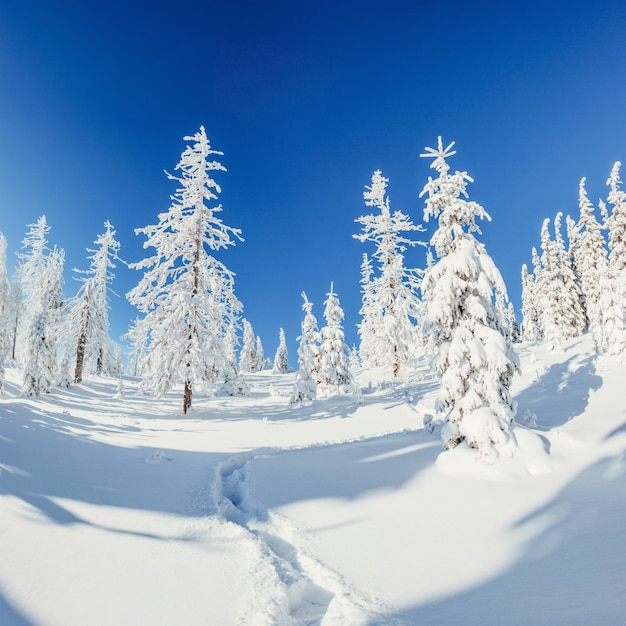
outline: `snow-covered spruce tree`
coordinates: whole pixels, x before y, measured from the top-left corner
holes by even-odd
[[[510,331],[510,335],[511,341],[515,343],[520,341],[520,333],[519,326],[517,318],[514,307],[511,301],[509,301],[507,306],[506,317],[507,321],[507,325]]]
[[[25,353],[27,339],[34,317],[37,313],[45,287],[42,283],[45,272],[46,258],[49,249],[47,245],[47,238],[50,228],[47,223],[45,215],[42,215],[35,224],[28,224],[28,230],[25,237],[22,241],[22,248],[26,250],[18,255],[19,263],[16,273],[16,279],[20,281],[19,291],[23,300],[16,308],[17,316],[16,348],[14,354],[20,363],[24,363],[26,358]]]
[[[254,330],[251,324],[247,319],[243,319],[243,343],[239,359],[239,368],[242,373],[248,373],[256,371],[257,363],[257,356]]]
[[[239,230],[225,225],[217,214],[223,209],[216,201],[220,188],[211,175],[212,170],[226,171],[222,164],[209,157],[223,154],[211,148],[203,126],[198,133],[183,140],[193,142],[185,149],[177,166],[181,176],[167,175],[181,185],[172,198],[170,209],[159,215],[159,223],[135,230],[148,238],[143,248],[155,248],[155,254],[130,266],[145,272],[139,284],[127,294],[127,299],[145,315],[139,323],[148,339],[148,353],[142,368],[143,388],[159,398],[179,382],[183,382],[183,414],[192,404],[192,389],[197,386],[207,391],[212,390],[217,372],[222,371],[227,359],[223,341],[228,327],[236,324],[242,306],[234,294],[234,274],[207,251],[216,251],[235,244],[233,237],[241,239]]]
[[[589,200],[585,188],[585,178],[581,179],[579,187],[579,201],[580,217],[575,227],[570,227],[575,244],[572,248],[572,257],[574,265],[578,273],[589,331],[592,336],[597,352],[605,352],[608,347],[610,337],[605,336],[604,321],[606,311],[602,308],[608,301],[603,295],[603,291],[607,289],[614,291],[608,277],[609,269],[604,238],[602,234],[600,225],[595,218],[592,204]]]
[[[337,391],[344,393],[351,393],[355,392],[353,379],[350,367],[350,351],[345,342],[345,337],[342,324],[344,314],[337,295],[334,291],[332,282],[325,304],[324,317],[326,324],[320,331],[320,390],[327,394]]]
[[[308,301],[306,294],[302,292],[304,303],[302,307],[305,313],[301,326],[301,334],[299,338],[298,359],[299,367],[290,402],[291,406],[309,403],[316,398],[317,390],[316,373],[319,377],[319,333],[316,319],[312,312],[312,303]]]
[[[540,335],[539,326],[539,315],[535,300],[535,276],[529,272],[526,264],[522,264],[522,315],[521,336],[522,340],[531,343],[538,341]],[[533,247],[533,254],[538,259],[538,255]]]
[[[418,343],[416,336],[420,302],[418,296],[420,278],[417,271],[404,267],[404,253],[407,248],[422,243],[409,238],[405,233],[425,230],[422,226],[413,224],[410,218],[400,211],[391,212],[389,199],[386,192],[388,180],[378,169],[372,176],[371,183],[363,194],[366,206],[375,207],[380,213],[362,216],[354,220],[362,226],[362,232],[352,236],[362,242],[370,241],[375,244],[374,258],[377,262],[377,272],[375,276],[366,256],[362,267],[363,301],[361,309],[362,323],[358,328],[362,343],[365,334],[366,348],[361,355],[366,364],[372,366],[388,366],[392,368],[394,378],[400,377],[401,371],[415,354],[415,347]]]
[[[140,318],[136,317],[131,323],[128,332],[122,336],[122,340],[129,342],[129,358],[131,375],[140,377],[141,373],[140,367],[145,358],[147,351],[147,346],[148,338],[146,334],[148,329],[142,324]]]
[[[256,361],[254,371],[262,371],[265,366],[265,362],[264,351],[261,339],[258,335],[256,338]]]
[[[438,178],[430,177],[419,197],[426,195],[425,220],[438,219],[438,228],[430,240],[439,260],[427,269],[422,284],[428,306],[426,314],[426,330],[434,335],[438,350],[433,363],[442,380],[436,404],[438,412],[446,414],[442,434],[444,447],[451,448],[464,440],[487,458],[497,449],[514,440],[512,433],[515,404],[509,391],[514,372],[519,371],[518,359],[506,337],[494,305],[494,295],[498,292],[507,293],[500,273],[483,245],[472,234],[480,232],[476,219],[490,219],[484,208],[475,202],[467,200],[467,183],[473,181],[466,172],[450,173],[446,159],[456,153],[452,149],[454,142],[444,148],[440,136],[437,149],[426,148],[425,158],[434,158],[430,166],[438,172]]]
[[[606,221],[608,232],[609,264],[617,298],[621,305],[624,316],[626,316],[626,192],[621,189],[621,183],[620,174],[621,162],[617,161],[614,165],[607,183],[610,188],[608,196],[608,202],[612,207],[610,215]]]
[[[289,372],[288,355],[285,333],[282,327],[280,328],[279,337],[279,345],[275,354],[272,371],[273,374],[284,374]]]
[[[45,259],[45,264],[41,271],[39,290],[39,299],[33,302],[35,310],[25,337],[25,352],[26,364],[24,370],[24,379],[22,387],[22,393],[27,396],[38,395],[49,392],[56,381],[57,375],[57,359],[58,337],[60,331],[64,304],[62,292],[64,261],[64,251],[55,247]]]
[[[88,346],[97,345],[100,335],[101,327],[96,317],[96,310],[97,306],[93,278],[84,281],[78,293],[70,304],[70,311],[67,324],[70,330],[68,334],[76,338],[75,361],[73,381],[78,384],[82,382],[86,351]]]
[[[120,261],[119,254],[120,244],[116,239],[116,232],[108,219],[104,224],[105,231],[98,236],[94,243],[98,247],[94,249],[88,248],[90,263],[89,270],[73,270],[78,273],[85,275],[92,283],[92,304],[90,314],[92,327],[89,340],[85,347],[87,357],[94,360],[94,369],[96,374],[110,374],[113,367],[113,346],[109,334],[109,292],[114,293],[109,286],[114,278],[115,261]]]
[[[541,270],[535,281],[535,299],[539,317],[539,324],[542,338],[552,350],[558,349],[563,341],[583,334],[586,322],[581,303],[581,294],[568,258],[560,230],[562,213],[558,212],[554,220],[555,240],[550,239],[549,227],[550,219],[545,218],[541,233]]]
[[[4,235],[0,231],[0,353],[3,359],[5,355],[10,353],[11,345],[11,317],[10,313],[11,309],[11,293],[7,270],[7,241]]]

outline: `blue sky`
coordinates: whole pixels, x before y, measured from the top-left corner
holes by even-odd
[[[0,14],[0,229],[9,241],[9,261],[14,259],[29,224],[45,213],[51,227],[50,242],[67,250],[66,294],[73,295],[77,287],[69,269],[86,267],[86,251],[109,219],[117,230],[123,259],[136,262],[143,256],[143,237],[134,235],[134,228],[154,223],[175,189],[162,170],[173,170],[185,145],[182,138],[204,125],[213,147],[224,152],[223,162],[228,171],[220,175],[224,222],[242,229],[245,241],[219,256],[236,274],[236,292],[271,357],[277,346],[279,326],[286,329],[293,367],[301,317],[301,291],[305,289],[321,323],[324,297],[332,280],[346,313],[347,342],[357,342],[360,256],[371,249],[353,239],[356,217],[366,212],[361,195],[376,168],[389,178],[390,204],[422,222],[423,202],[417,197],[431,170],[419,154],[442,134],[444,142],[455,141],[458,152],[450,164],[475,178],[469,196],[483,205],[492,217],[480,237],[501,270],[515,306],[519,308],[521,263],[529,263],[531,247],[538,244],[542,220],[560,211],[577,216],[578,182],[585,175],[591,201],[607,196],[605,182],[615,160],[626,160],[626,7],[623,2],[474,2],[422,1],[218,2],[208,1],[167,3],[3,0]],[[121,297],[111,299],[112,336],[119,337],[137,313],[122,296],[139,281],[139,272],[118,266],[113,287]],[[406,265],[424,267],[424,252],[420,249],[407,253]]]

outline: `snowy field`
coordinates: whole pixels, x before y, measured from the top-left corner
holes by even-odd
[[[3,626],[168,625],[313,625],[436,624],[626,625],[626,435],[626,365],[591,355],[588,337],[569,342],[562,352],[549,353],[542,347],[520,349],[523,373],[514,380],[513,391],[518,403],[518,421],[536,414],[536,427],[516,427],[519,454],[485,465],[464,445],[443,453],[437,426],[432,434],[422,429],[424,414],[432,414],[436,383],[425,368],[410,385],[379,385],[380,373],[361,371],[362,402],[357,405],[348,397],[332,397],[295,410],[287,407],[294,375],[251,374],[249,397],[195,398],[192,413],[180,415],[181,391],[155,403],[138,394],[136,381],[126,380],[124,394],[116,397],[117,381],[92,378],[81,384],[34,399],[21,397],[19,372],[7,369],[6,393],[0,400],[0,622]]]

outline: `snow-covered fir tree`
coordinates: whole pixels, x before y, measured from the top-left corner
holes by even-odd
[[[7,241],[4,235],[0,231],[0,354],[5,355],[10,353],[11,345],[11,334],[10,330],[11,326],[11,292],[7,269]]]
[[[521,334],[523,341],[531,343],[537,342],[540,336],[539,321],[539,314],[535,300],[535,279],[534,274],[529,273],[527,265],[523,263],[522,268],[522,307],[521,311],[522,315],[522,325]],[[538,256],[535,249],[533,248],[534,255],[538,262]]]
[[[251,324],[247,319],[243,319],[243,343],[239,359],[239,368],[242,373],[248,373],[256,371],[257,367],[257,357],[255,336],[253,328]]]
[[[177,166],[181,176],[167,175],[179,185],[168,210],[160,214],[158,224],[136,229],[136,233],[148,237],[143,248],[154,248],[155,254],[130,266],[145,272],[138,285],[128,293],[126,298],[145,315],[139,323],[148,338],[148,353],[142,368],[143,388],[160,397],[179,382],[183,382],[183,414],[192,404],[192,390],[198,387],[208,392],[213,389],[217,371],[223,371],[228,361],[224,339],[228,328],[237,324],[241,305],[234,293],[234,274],[221,262],[209,253],[235,244],[234,238],[241,239],[239,230],[225,225],[218,215],[223,206],[216,203],[221,188],[212,177],[211,171],[225,171],[225,166],[210,157],[224,154],[212,149],[203,126],[198,133],[183,138],[192,143],[185,149]]]
[[[400,211],[391,212],[387,189],[388,179],[378,170],[373,173],[370,186],[366,186],[364,197],[366,206],[378,209],[379,213],[362,216],[354,220],[362,226],[362,232],[353,236],[361,242],[371,241],[375,246],[374,258],[377,262],[377,273],[373,271],[368,258],[364,257],[362,268],[363,300],[361,310],[362,321],[359,327],[360,341],[366,343],[361,358],[367,365],[374,366],[382,365],[391,367],[394,378],[399,378],[401,371],[415,354],[416,347],[419,343],[417,336],[417,329],[420,306],[418,294],[419,276],[417,271],[404,267],[404,253],[407,248],[421,243],[410,238],[406,233],[424,230],[422,226],[413,224],[410,218]]]
[[[109,292],[114,293],[110,286],[115,276],[112,271],[116,266],[115,261],[120,261],[119,255],[120,245],[116,238],[116,232],[108,219],[104,224],[104,232],[97,237],[94,243],[97,247],[94,249],[88,248],[90,263],[90,270],[73,270],[78,273],[86,276],[85,280],[90,280],[92,294],[90,316],[91,331],[88,342],[85,347],[85,354],[88,359],[94,361],[93,369],[96,374],[111,374],[113,368],[114,349],[109,334]]]
[[[273,363],[272,373],[277,374],[284,374],[289,372],[288,355],[285,333],[282,327],[280,328],[279,337],[279,345],[276,352]]]
[[[264,369],[265,365],[265,360],[264,351],[261,339],[258,335],[256,338],[256,362],[255,366],[254,371],[260,371]]]
[[[146,358],[148,338],[147,334],[148,330],[141,322],[140,318],[136,317],[131,323],[128,332],[122,336],[122,340],[127,341],[129,345],[129,355],[130,373],[134,376],[140,376],[142,364]]]
[[[301,306],[306,313],[301,325],[301,334],[299,338],[298,359],[299,367],[290,402],[292,406],[310,402],[316,399],[317,387],[316,379],[319,375],[319,333],[316,319],[312,312],[312,305],[304,292],[301,293],[305,303]]]
[[[609,264],[615,292],[626,317],[626,192],[621,189],[622,182],[620,178],[621,161],[614,164],[607,182],[610,189],[608,196],[608,204],[612,206],[610,214],[606,220],[606,224],[608,231]]]
[[[55,247],[45,259],[45,265],[40,270],[39,299],[33,302],[34,310],[29,327],[25,336],[25,354],[26,364],[24,370],[24,379],[22,387],[22,393],[27,396],[38,395],[49,392],[52,386],[56,383],[57,375],[57,359],[58,341],[62,320],[62,312],[64,305],[62,290],[64,262],[64,251]]]
[[[520,333],[518,321],[512,301],[509,301],[507,307],[506,315],[507,323],[510,333],[510,337],[512,342],[520,342]]]
[[[575,244],[572,248],[572,258],[574,266],[577,270],[589,331],[593,339],[597,352],[603,352],[607,350],[611,338],[606,336],[604,327],[605,313],[612,317],[613,313],[603,309],[608,300],[602,293],[607,289],[614,291],[609,279],[609,267],[607,258],[604,238],[602,234],[600,225],[595,218],[593,206],[589,200],[585,187],[585,177],[580,181],[579,190],[579,202],[580,216],[576,226],[570,227]],[[612,327],[613,333],[616,328]]]
[[[476,202],[468,201],[467,184],[473,181],[466,172],[450,173],[446,159],[455,154],[452,142],[445,149],[439,136],[437,149],[427,148],[423,157],[433,159],[431,166],[438,174],[437,178],[430,177],[420,196],[426,196],[425,220],[438,219],[438,227],[430,240],[439,260],[425,271],[423,288],[428,306],[426,314],[426,330],[434,335],[438,351],[434,359],[434,365],[441,378],[441,385],[436,404],[437,410],[445,415],[442,435],[444,446],[449,449],[464,440],[486,457],[513,440],[512,433],[515,405],[509,390],[513,375],[519,368],[517,357],[505,335],[493,302],[496,292],[506,293],[503,278],[483,245],[473,235],[480,232],[476,219],[490,219],[484,208]]]
[[[87,347],[97,345],[100,338],[101,326],[96,316],[97,305],[93,278],[84,281],[77,295],[70,303],[67,326],[70,330],[68,334],[76,339],[75,348],[75,361],[73,381],[77,383],[82,383]]]
[[[555,239],[551,240],[549,231],[550,219],[545,218],[541,233],[541,245],[542,253],[540,261],[541,267],[535,282],[535,301],[539,316],[539,323],[542,340],[546,342],[551,349],[558,349],[564,340],[581,335],[585,329],[586,319],[582,308],[580,290],[566,252],[561,232],[561,223],[562,213],[558,213],[554,221]]]
[[[320,390],[327,394],[337,391],[344,393],[355,393],[354,383],[350,367],[350,351],[345,342],[345,337],[342,324],[344,313],[332,283],[324,305],[324,318],[326,323],[320,332]]]
[[[46,288],[43,283],[46,266],[46,256],[49,251],[47,237],[50,229],[44,214],[33,224],[29,224],[27,233],[22,242],[22,247],[25,251],[18,254],[19,263],[16,277],[20,282],[19,291],[23,299],[22,303],[16,308],[18,327],[17,327],[15,356],[21,363],[25,363],[26,355],[25,350],[34,317],[37,313],[43,293]]]

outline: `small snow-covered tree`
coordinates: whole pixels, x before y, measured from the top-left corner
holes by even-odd
[[[131,323],[128,332],[121,338],[128,342],[130,347],[130,371],[133,376],[139,376],[142,370],[142,364],[145,359],[147,351],[147,344],[148,340],[147,333],[148,329],[143,325],[137,316]]]
[[[317,327],[317,321],[312,312],[312,303],[308,301],[306,294],[302,292],[304,303],[302,307],[305,313],[301,326],[301,334],[299,338],[298,359],[299,367],[290,403],[292,406],[313,401],[316,397],[317,391],[316,372],[319,376],[319,333]]]
[[[320,383],[325,393],[330,393],[335,390],[344,393],[354,392],[354,383],[350,367],[350,351],[345,342],[345,337],[342,324],[344,317],[344,312],[331,282],[330,290],[325,301],[324,318],[327,324],[320,330]]]
[[[243,345],[240,353],[239,364],[240,371],[243,373],[248,373],[256,371],[257,363],[257,356],[254,329],[251,324],[247,319],[243,319]]]
[[[438,227],[430,240],[439,260],[426,271],[423,281],[423,288],[428,305],[425,328],[434,336],[438,350],[433,363],[441,378],[441,385],[436,404],[438,411],[446,415],[442,435],[445,448],[451,448],[464,440],[486,457],[492,456],[495,446],[500,448],[511,441],[515,406],[509,390],[513,375],[519,368],[517,357],[506,337],[493,302],[495,292],[507,293],[500,273],[483,245],[472,234],[480,232],[476,219],[490,219],[484,208],[476,202],[467,200],[467,183],[473,181],[466,172],[450,173],[446,159],[455,154],[452,143],[444,148],[440,136],[437,149],[427,148],[423,157],[434,159],[430,166],[438,172],[438,178],[430,177],[420,196],[426,196],[425,220],[438,219]]]
[[[143,372],[145,389],[160,397],[179,381],[183,382],[183,414],[191,407],[193,389],[197,386],[208,391],[212,390],[217,372],[223,371],[227,361],[224,338],[228,327],[236,324],[241,306],[234,293],[234,274],[222,263],[209,253],[235,244],[234,238],[241,239],[239,230],[225,225],[217,215],[223,208],[216,202],[220,187],[211,175],[212,171],[225,171],[225,166],[209,157],[223,154],[212,149],[203,126],[198,133],[183,139],[192,143],[184,150],[176,168],[181,176],[167,175],[180,185],[172,199],[169,209],[159,215],[159,223],[135,230],[148,238],[143,247],[155,249],[155,254],[130,266],[145,272],[137,287],[128,292],[127,299],[145,315],[140,322],[148,338],[148,358]]]
[[[264,351],[261,339],[258,335],[256,338],[256,361],[254,371],[262,371],[265,366],[265,362]]]
[[[279,345],[276,352],[273,363],[272,373],[277,374],[289,373],[288,354],[285,333],[282,327],[280,328],[279,339]]]
[[[539,324],[539,314],[535,300],[535,279],[534,274],[529,273],[527,265],[523,263],[522,268],[522,307],[521,311],[522,315],[522,339],[527,342],[533,343],[537,341],[540,335]],[[533,248],[534,255],[538,260],[537,250]]]
[[[391,212],[389,199],[386,192],[388,180],[378,169],[372,176],[371,183],[363,194],[366,206],[375,207],[380,213],[362,216],[354,220],[362,226],[362,233],[353,235],[360,242],[370,241],[375,244],[374,258],[379,266],[375,276],[368,258],[364,257],[362,268],[363,301],[361,309],[362,322],[359,326],[359,333],[365,344],[361,356],[367,365],[386,365],[392,368],[394,378],[399,378],[401,371],[414,355],[417,342],[416,334],[419,312],[419,272],[404,267],[404,253],[407,248],[422,243],[409,238],[405,233],[425,230],[422,226],[414,225],[409,217],[400,211]]]

